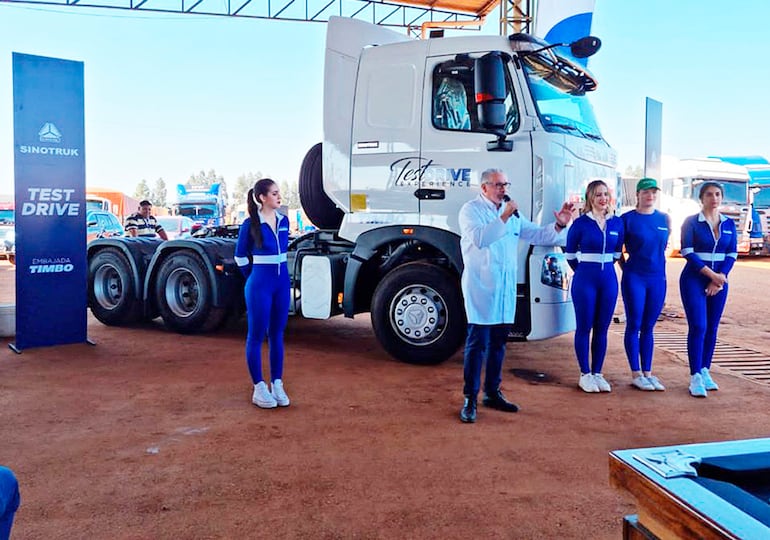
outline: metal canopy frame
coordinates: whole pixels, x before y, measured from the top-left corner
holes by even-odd
[[[483,17],[476,14],[435,8],[431,5],[421,5],[416,1],[409,4],[373,0],[170,0],[0,0],[2,3],[50,6],[117,9],[126,11],[187,14],[291,21],[328,22],[329,16],[339,16],[360,19],[377,25],[406,28],[412,32],[426,22],[454,22],[481,21]]]
[[[419,36],[421,28],[430,27],[433,22],[435,27],[453,28],[452,23],[457,23],[456,29],[465,29],[482,26],[485,17],[500,5],[499,29],[501,35],[532,31],[532,16],[537,0],[366,0],[104,0],[0,0],[0,3],[66,7],[101,8],[140,12],[169,13],[279,20],[301,22],[328,22],[329,16],[339,16],[360,19],[377,25],[406,28],[408,33]]]

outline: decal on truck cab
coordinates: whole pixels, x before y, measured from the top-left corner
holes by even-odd
[[[388,183],[388,187],[412,186],[421,187],[471,187],[471,168],[446,168],[434,165],[434,160],[415,157],[401,158],[390,165],[391,174]]]

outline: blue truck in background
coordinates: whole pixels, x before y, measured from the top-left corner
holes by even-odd
[[[193,188],[189,189],[182,184],[177,184],[177,201],[171,205],[172,215],[186,216],[203,225],[210,227],[226,225],[226,206],[220,184],[215,182],[210,187],[198,189]]]
[[[770,255],[770,162],[762,156],[731,156],[729,157],[719,157],[720,160],[745,167],[749,176],[749,200],[752,224],[750,232],[751,254]]]

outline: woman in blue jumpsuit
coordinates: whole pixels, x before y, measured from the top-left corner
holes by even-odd
[[[575,272],[571,288],[571,292],[576,318],[576,329],[574,339],[575,350],[581,373],[578,385],[585,392],[611,392],[611,387],[601,374],[607,347],[607,336],[617,299],[618,285],[613,262],[620,258],[623,241],[623,225],[621,219],[610,213],[610,196],[607,184],[599,179],[589,183],[586,189],[585,206],[582,216],[575,220],[568,233],[566,248],[567,261]]]
[[[658,187],[656,180],[643,177],[636,186],[637,205],[635,209],[623,214],[625,252],[629,258],[620,260],[622,270],[621,289],[626,315],[626,325],[624,337],[624,344],[632,375],[632,385],[642,391],[666,390],[660,380],[651,373],[654,343],[653,329],[664,305],[666,290],[666,262],[665,251],[670,233],[670,219],[668,215],[655,209]]]
[[[701,186],[699,194],[702,210],[699,214],[688,217],[683,223],[681,233],[681,254],[687,261],[680,277],[680,292],[688,323],[688,357],[691,376],[689,390],[691,395],[697,397],[707,397],[707,390],[719,390],[709,373],[717,336],[718,327],[728,293],[727,277],[737,258],[737,234],[734,222],[720,213],[719,209],[724,195],[722,186],[715,182],[706,182]]]
[[[289,228],[289,219],[278,212],[281,205],[281,196],[277,184],[271,179],[265,178],[258,181],[248,194],[247,201],[249,215],[241,225],[235,252],[235,261],[246,279],[244,290],[247,311],[248,331],[246,342],[246,356],[248,368],[254,385],[252,403],[261,408],[273,408],[277,406],[288,406],[290,401],[284,389],[282,380],[284,357],[283,334],[287,323],[290,297],[290,283],[287,264],[287,255]],[[270,389],[262,377],[261,350],[266,335],[268,340],[271,383]]]

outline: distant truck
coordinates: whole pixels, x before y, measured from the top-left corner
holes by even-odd
[[[87,210],[112,212],[117,217],[124,226],[127,217],[137,212],[139,205],[139,200],[124,193],[118,190],[106,188],[88,187],[86,190],[86,204]]]
[[[752,253],[759,253],[765,255],[770,254],[770,162],[762,156],[734,156],[719,158],[725,161],[743,166],[747,169],[749,176],[749,192],[752,211],[752,228],[751,233]]]
[[[177,201],[171,205],[173,215],[179,215],[188,217],[201,224],[211,227],[226,225],[226,205],[220,190],[221,186],[218,182],[208,188],[196,189],[188,189],[182,184],[177,184]]]
[[[417,41],[390,30],[353,19],[331,17],[327,32],[324,98],[324,140],[310,148],[300,168],[299,193],[304,212],[319,229],[291,240],[287,257],[291,287],[290,314],[315,319],[370,313],[373,330],[383,348],[394,357],[410,363],[429,364],[444,361],[456,352],[464,340],[466,325],[460,281],[462,267],[458,213],[463,204],[479,195],[481,172],[492,167],[503,169],[512,183],[508,190],[522,214],[538,224],[549,224],[565,199],[579,203],[589,181],[599,179],[617,185],[616,154],[601,135],[588,97],[597,81],[569,55],[530,35],[453,37]],[[216,229],[217,236],[169,241],[136,238],[100,239],[89,244],[89,304],[94,315],[105,324],[119,325],[160,315],[168,328],[184,333],[214,330],[229,315],[243,313],[243,280],[233,258],[238,225]],[[522,243],[516,253],[519,272],[514,282],[497,284],[515,289],[518,299],[513,335],[521,339],[545,339],[574,329],[574,310],[569,297],[570,272],[562,249],[556,246],[532,246]],[[571,48],[574,56],[587,56],[597,49],[595,37],[576,41]]]
[[[738,235],[738,255],[758,254],[760,246],[752,242],[751,233],[753,226],[749,187],[749,175],[746,168],[718,158],[705,158],[683,159],[674,164],[673,168],[663,172],[660,201],[662,211],[669,213],[672,220],[671,246],[673,251],[678,251],[680,246],[680,229],[685,218],[700,211],[698,195],[700,187],[703,183],[709,181],[718,182],[724,189],[723,203],[720,211],[735,222]]]
[[[770,255],[770,163],[761,164],[747,165],[750,177],[750,189],[752,196],[752,204],[754,211],[754,218],[756,221],[755,230],[758,230],[762,236],[763,244],[763,254]]]

